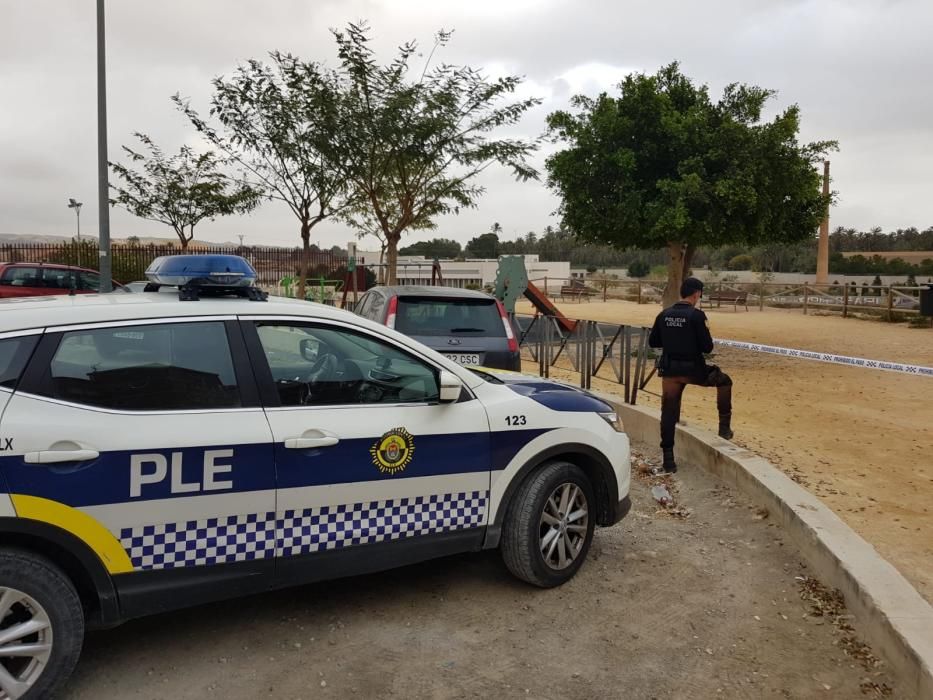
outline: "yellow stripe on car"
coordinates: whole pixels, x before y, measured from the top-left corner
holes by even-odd
[[[131,560],[120,543],[109,530],[94,518],[76,509],[58,502],[33,496],[10,494],[18,517],[36,520],[56,526],[79,538],[94,551],[111,574],[125,573],[133,571]]]

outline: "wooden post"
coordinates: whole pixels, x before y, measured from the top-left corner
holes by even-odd
[[[640,279],[637,284],[637,293],[638,297],[637,302],[640,306],[642,303],[642,283]]]
[[[603,301],[606,302],[607,300],[607,294],[608,280],[604,279],[603,280]]]
[[[887,321],[893,321],[893,291],[891,286],[888,287],[887,306]]]
[[[759,286],[759,310],[763,312],[764,289],[764,284],[762,281]]]
[[[717,301],[717,308],[721,308],[721,301],[723,289],[723,282],[719,282],[719,297]]]
[[[804,295],[803,308],[803,313],[806,315],[808,312],[808,287],[807,283],[804,283],[803,288]]]
[[[847,281],[844,286],[844,294],[842,318],[847,318],[847,312],[849,293],[849,286]]]

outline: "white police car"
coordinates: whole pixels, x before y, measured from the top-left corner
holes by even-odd
[[[472,372],[393,330],[331,307],[285,299],[265,299],[249,287],[251,269],[210,256],[202,264],[231,272],[225,279],[210,271],[201,279],[250,298],[213,298],[197,287],[129,295],[25,298],[0,301],[0,698],[46,698],[62,685],[78,659],[85,626],[111,626],[129,618],[253,592],[392,567],[451,553],[499,547],[510,571],[537,586],[557,586],[576,574],[587,553],[595,525],[614,525],[629,509],[629,442],[610,406],[579,390],[530,377]]]

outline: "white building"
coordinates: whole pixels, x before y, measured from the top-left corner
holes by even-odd
[[[498,259],[467,259],[465,260],[440,260],[440,264],[444,286],[463,288],[467,287],[481,289],[488,286],[494,286],[498,267]],[[549,288],[555,288],[567,284],[570,277],[570,262],[540,262],[538,254],[524,256],[528,279],[542,287],[546,277]],[[431,285],[433,261],[422,256],[399,256],[397,266],[398,284]],[[348,254],[357,256],[357,265],[379,265],[380,251],[365,251],[357,249],[354,243],[349,243]],[[379,267],[373,267],[374,271],[378,272]]]

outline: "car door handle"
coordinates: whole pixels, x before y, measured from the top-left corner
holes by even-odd
[[[339,438],[332,436],[325,436],[321,437],[307,438],[303,437],[286,439],[283,446],[287,449],[306,449],[331,446],[335,445],[339,442]]]
[[[24,454],[24,462],[31,464],[50,464],[66,462],[85,461],[93,460],[99,458],[99,452],[94,450],[88,450],[80,449],[78,450],[49,450],[33,452],[28,452]]]

